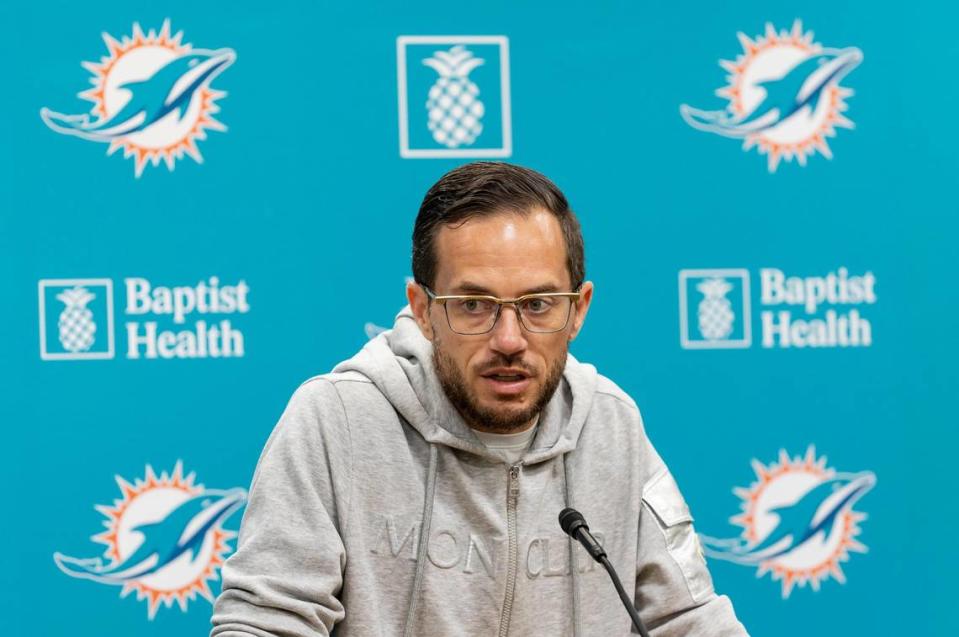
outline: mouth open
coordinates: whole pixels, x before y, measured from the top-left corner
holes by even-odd
[[[515,395],[523,393],[528,387],[532,381],[531,376],[526,372],[522,370],[508,369],[498,369],[482,374],[482,377],[486,384],[494,393],[502,395]]]

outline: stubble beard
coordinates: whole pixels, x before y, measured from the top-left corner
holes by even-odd
[[[559,384],[565,368],[566,356],[558,357],[548,370],[540,391],[530,406],[518,412],[511,410],[486,408],[482,406],[453,359],[433,340],[433,360],[435,369],[442,388],[450,401],[470,426],[476,427],[497,433],[511,433],[521,429],[531,421],[548,404]],[[505,367],[510,366],[510,362],[505,360],[500,364]]]

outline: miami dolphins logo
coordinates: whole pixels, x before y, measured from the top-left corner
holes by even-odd
[[[220,110],[216,102],[227,95],[210,87],[211,82],[235,61],[236,55],[232,49],[202,50],[182,42],[182,31],[171,36],[169,20],[165,20],[158,34],[154,29],[145,34],[136,22],[133,26],[133,34],[118,40],[106,33],[102,34],[108,53],[98,62],[83,62],[82,66],[92,73],[92,87],[77,95],[93,103],[90,113],[67,115],[43,108],[39,114],[46,125],[56,132],[108,144],[108,156],[123,148],[123,157],[135,159],[135,176],[140,177],[147,163],[157,166],[162,159],[170,171],[185,154],[202,163],[197,141],[206,139],[206,130],[226,131],[226,127],[212,116]]]
[[[767,156],[768,170],[773,173],[781,161],[796,159],[800,165],[806,165],[807,157],[818,152],[831,160],[832,154],[827,139],[835,136],[837,128],[853,129],[854,125],[844,114],[847,109],[846,99],[853,95],[852,90],[842,87],[839,82],[862,62],[863,54],[858,48],[828,49],[813,41],[813,32],[803,32],[801,22],[797,20],[790,31],[778,31],[767,22],[765,35],[751,39],[741,32],[737,34],[744,51],[733,61],[721,60],[720,65],[727,73],[727,86],[717,90],[716,95],[729,101],[723,110],[699,110],[683,103],[680,108],[681,116],[692,127],[724,136],[743,139],[744,151],[754,147]]]
[[[195,474],[183,475],[182,465],[178,460],[171,474],[165,472],[157,476],[148,464],[144,478],[131,483],[116,475],[122,497],[115,500],[112,506],[99,505],[94,508],[106,517],[104,524],[108,528],[90,539],[107,546],[102,558],[79,559],[56,552],[53,557],[59,569],[69,576],[122,587],[120,596],[125,597],[135,590],[138,600],[147,600],[149,619],[154,618],[161,604],[169,608],[175,600],[183,612],[187,610],[187,602],[195,599],[198,594],[212,603],[214,598],[207,583],[218,578],[218,572],[231,548],[227,542],[237,535],[221,527],[228,517],[245,503],[246,493],[243,489],[209,490],[194,483]]]
[[[791,458],[785,450],[780,451],[779,462],[767,466],[753,459],[753,466],[757,479],[749,488],[735,488],[734,493],[742,499],[742,513],[729,519],[731,523],[742,527],[741,537],[723,540],[700,535],[706,556],[758,568],[757,577],[770,573],[773,580],[782,582],[782,597],[788,598],[794,587],[809,584],[818,592],[822,581],[832,577],[841,583],[846,582],[841,563],[848,561],[851,552],[865,553],[868,549],[856,539],[861,533],[860,524],[867,516],[853,509],[854,505],[876,485],[876,477],[872,472],[840,473],[826,467],[826,457],[816,459],[815,448],[810,446],[804,457]]]

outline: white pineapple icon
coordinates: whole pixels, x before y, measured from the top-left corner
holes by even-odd
[[[482,119],[485,109],[483,104],[479,99],[479,88],[468,77],[469,73],[477,67],[483,64],[484,60],[476,57],[462,45],[457,45],[446,51],[438,51],[430,58],[423,60],[423,64],[429,66],[439,74],[439,79],[431,86],[426,106],[428,113],[428,127],[435,141],[452,149],[464,145],[472,144],[483,130]]]
[[[726,298],[726,294],[734,287],[723,278],[716,277],[706,279],[696,285],[696,289],[703,294],[704,298],[700,302],[697,309],[698,323],[699,330],[704,338],[711,341],[725,339],[732,333],[735,317],[730,300]]]
[[[72,353],[87,351],[91,348],[95,341],[96,325],[93,319],[93,313],[86,305],[96,297],[93,293],[81,286],[77,286],[65,290],[56,295],[57,299],[65,304],[65,307],[59,316],[58,323],[60,344],[67,350]]]

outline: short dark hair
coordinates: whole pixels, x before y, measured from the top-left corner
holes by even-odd
[[[560,224],[565,241],[567,268],[574,291],[585,281],[584,244],[580,225],[563,194],[553,182],[543,175],[528,168],[501,162],[473,162],[459,167],[445,174],[425,195],[414,225],[412,241],[412,266],[414,281],[431,288],[435,282],[437,263],[434,245],[436,236],[441,226],[459,224],[472,217],[511,212],[525,215],[536,209],[544,209],[555,215]]]

